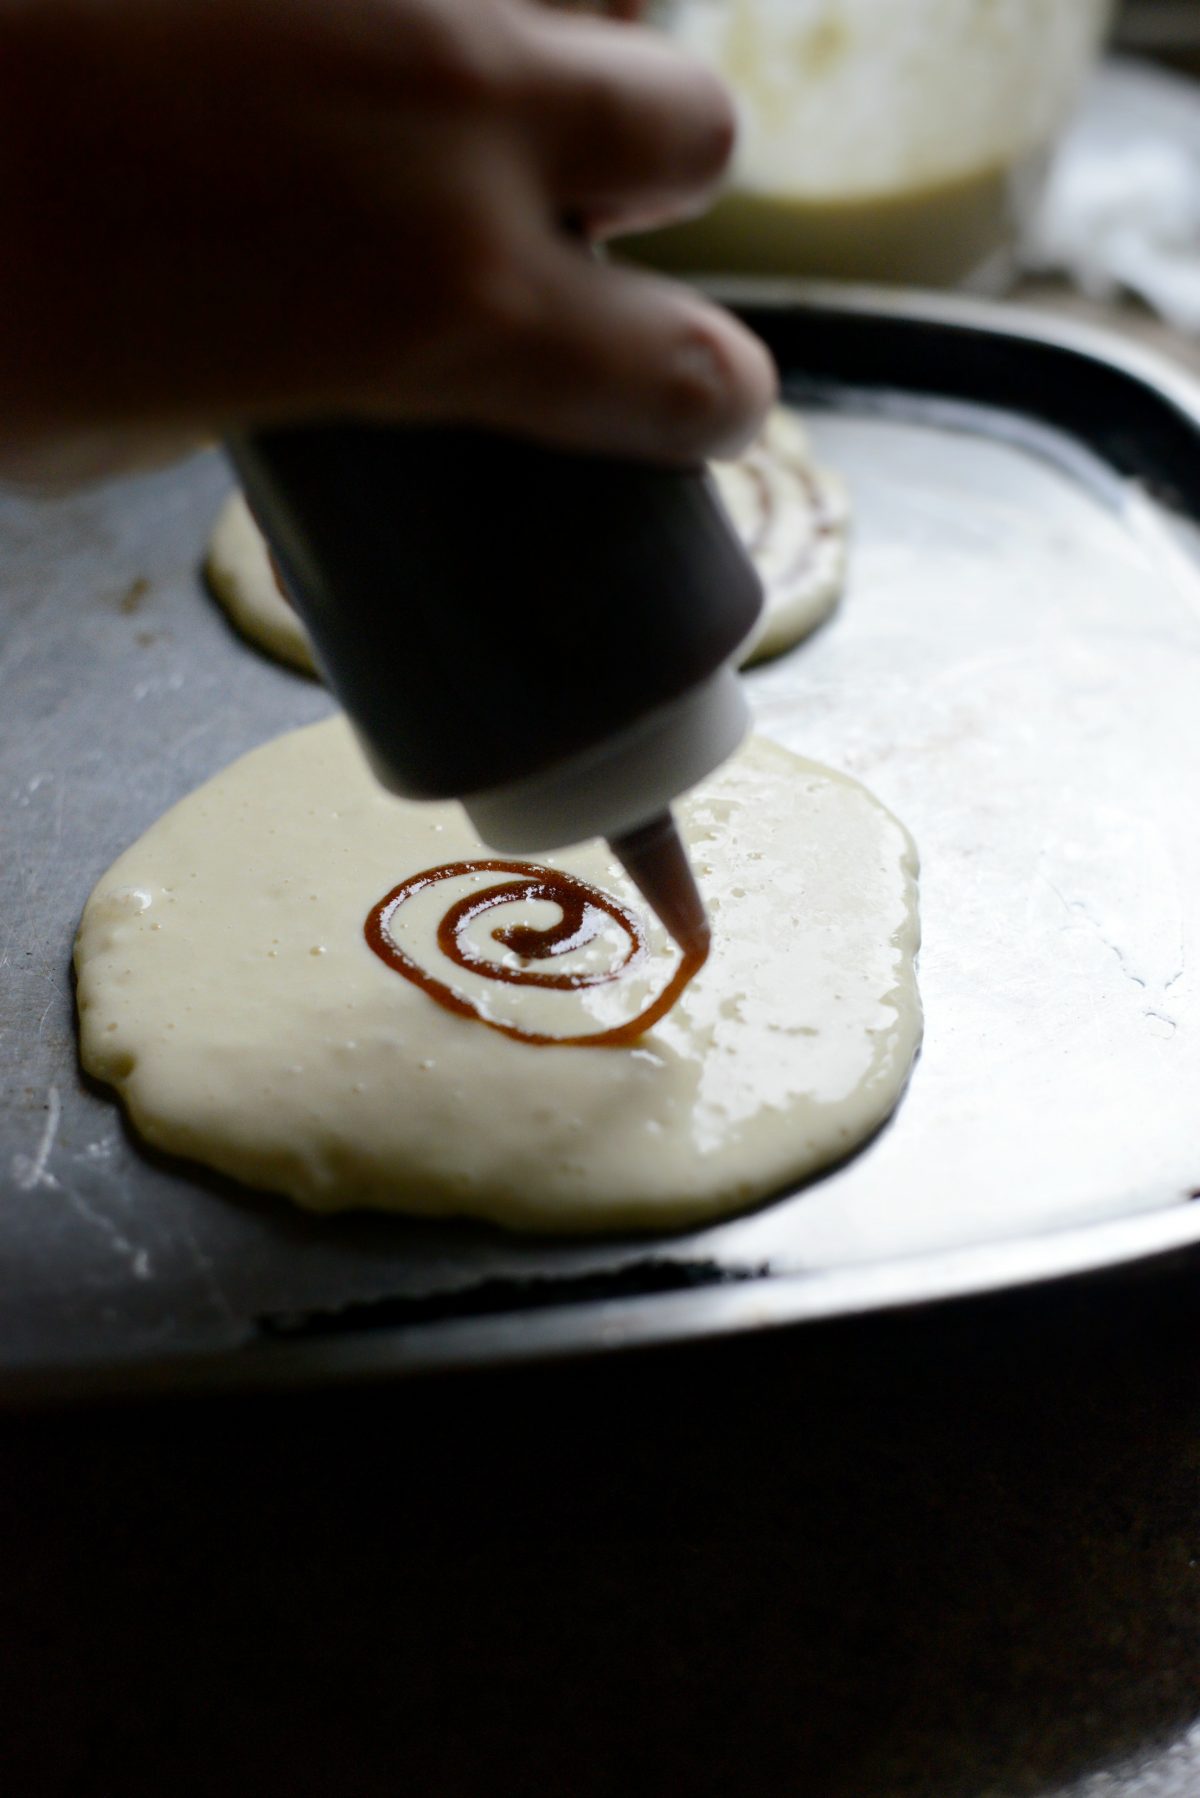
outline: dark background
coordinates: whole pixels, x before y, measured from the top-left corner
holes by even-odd
[[[1117,48],[1157,57],[1194,72],[1200,72],[1200,0],[1126,0],[1120,9],[1117,27]]]
[[[1016,1798],[1021,1794],[1180,1798],[1200,1792],[1200,1744],[1168,1748],[1200,1715],[1200,1267],[1171,1267],[900,1315],[602,1360],[294,1397],[173,1402],[6,1419],[0,1429],[0,1701],[3,1790],[24,1795],[391,1794],[813,1795],[823,1798]],[[1125,1770],[1099,1785],[1086,1776],[1104,1765]]]

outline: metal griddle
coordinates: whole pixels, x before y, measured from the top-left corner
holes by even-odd
[[[895,1121],[849,1164],[744,1218],[683,1236],[591,1242],[519,1239],[474,1224],[316,1218],[138,1148],[109,1097],[82,1081],[76,1060],[70,954],[77,916],[96,877],[167,806],[247,748],[331,709],[321,688],[269,662],[234,636],[201,585],[199,558],[231,476],[215,452],[163,473],[54,502],[0,501],[0,749],[5,821],[0,876],[0,1392],[16,1398],[406,1371],[749,1328],[971,1292],[1144,1258],[1200,1240],[1200,998],[1193,948],[1200,935],[1200,445],[1200,388],[1164,364],[1111,339],[969,302],[755,286],[735,296],[778,353],[790,394],[806,407],[819,453],[848,479],[856,514],[852,574],[841,610],[807,645],[749,677],[762,729],[861,778],[908,823],[922,852],[924,1050]]]

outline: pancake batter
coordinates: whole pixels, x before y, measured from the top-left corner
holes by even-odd
[[[508,874],[457,868],[487,855],[456,805],[411,805],[386,795],[367,771],[347,723],[337,717],[254,750],[178,805],[115,863],[88,900],[75,946],[82,1050],[86,1070],[115,1087],[145,1141],[321,1211],[367,1206],[431,1215],[469,1214],[515,1228],[572,1231],[681,1227],[749,1206],[847,1155],[883,1122],[900,1096],[919,1038],[915,856],[905,829],[859,784],[757,738],[678,808],[714,928],[711,956],[668,1013],[626,1048],[513,1040],[613,1035],[651,1006],[677,973],[678,954],[599,843],[546,858],[546,873],[564,869],[602,895],[578,941],[545,954],[564,917],[557,904],[537,896],[481,903]],[[424,969],[460,1001],[452,1010],[392,963],[402,958]],[[438,932],[452,911],[461,924],[461,960],[439,951]],[[398,953],[389,958],[370,939],[372,919]],[[577,978],[545,985],[528,977],[549,971]],[[632,954],[627,912],[645,946]]]

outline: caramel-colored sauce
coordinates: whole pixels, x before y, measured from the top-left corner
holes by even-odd
[[[447,864],[417,873],[394,888],[369,912],[364,925],[365,940],[382,961],[449,1011],[473,1019],[506,1036],[537,1046],[629,1047],[667,1013],[708,957],[708,940],[684,948],[682,958],[665,987],[645,1009],[622,1024],[589,1034],[554,1035],[489,1018],[468,998],[423,968],[391,936],[390,921],[405,901],[443,881],[485,872],[515,877],[461,897],[443,914],[437,929],[437,947],[447,959],[466,970],[508,984],[563,991],[580,990],[612,983],[645,959],[645,935],[637,916],[613,896],[562,870],[519,861],[480,859]],[[492,939],[526,963],[550,960],[593,942],[608,923],[616,922],[626,937],[626,949],[613,965],[603,970],[558,972],[490,961],[467,940],[466,931],[473,922],[499,906],[542,900],[557,905],[561,918],[544,929],[518,923],[494,929]]]
[[[751,484],[756,510],[754,523],[744,540],[749,554],[757,558],[770,554],[783,514],[765,469],[773,455],[795,485],[808,512],[810,527],[790,561],[770,576],[772,587],[783,587],[799,579],[807,573],[816,556],[818,544],[832,533],[834,525],[821,485],[813,470],[799,459],[753,445],[740,466]]]

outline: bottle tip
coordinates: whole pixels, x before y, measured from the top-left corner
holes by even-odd
[[[684,844],[670,808],[665,810],[643,825],[609,840],[612,852],[686,956],[700,962],[706,957],[711,938],[709,921]]]

